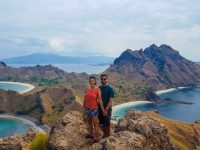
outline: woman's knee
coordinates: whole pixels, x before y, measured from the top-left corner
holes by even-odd
[[[99,123],[98,122],[98,118],[96,116],[92,118],[93,124],[95,127],[98,127]]]

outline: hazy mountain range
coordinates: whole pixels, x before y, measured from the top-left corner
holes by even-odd
[[[62,56],[54,54],[49,54],[35,53],[37,54],[33,54],[24,56],[9,58],[0,60],[1,61],[5,62],[7,64],[83,64],[100,65],[105,65],[112,64],[115,58],[114,57],[100,56],[89,56],[85,57],[77,56]]]

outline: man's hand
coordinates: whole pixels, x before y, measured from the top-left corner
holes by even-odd
[[[104,110],[102,110],[103,116],[107,116],[107,112],[104,108]]]

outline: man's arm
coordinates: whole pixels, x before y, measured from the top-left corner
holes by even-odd
[[[110,98],[109,102],[106,107],[105,110],[108,111],[108,109],[112,106],[113,100],[115,98]]]
[[[108,103],[105,109],[107,112],[108,110],[112,105],[114,98],[114,92],[112,88],[110,88],[109,94],[110,98]]]

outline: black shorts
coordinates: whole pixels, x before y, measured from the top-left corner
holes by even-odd
[[[107,113],[107,116],[103,116],[101,109],[99,109],[99,116],[98,114],[99,120],[99,124],[102,125],[106,125],[104,126],[109,127],[110,126],[110,122],[112,113],[112,109],[110,108]]]

